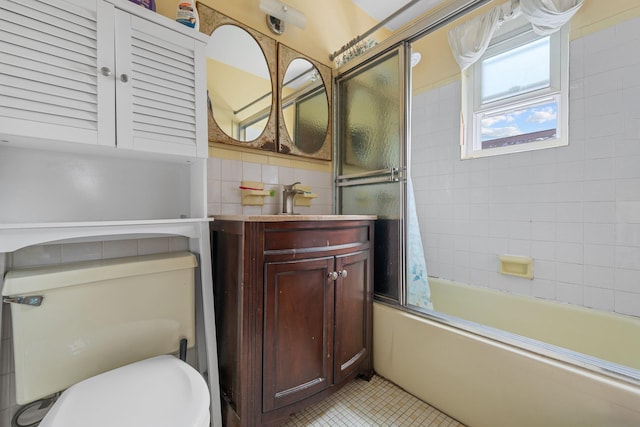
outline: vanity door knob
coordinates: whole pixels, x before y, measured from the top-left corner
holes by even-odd
[[[340,276],[343,278],[346,278],[348,274],[347,270],[343,270],[340,272]]]
[[[100,71],[102,75],[107,77],[111,75],[112,73],[110,68],[108,67],[102,67],[100,70]]]
[[[336,281],[338,277],[338,272],[334,272],[336,271],[332,272],[329,272],[328,274],[328,278],[331,280]]]
[[[126,74],[121,74],[120,78],[121,82],[126,83],[129,81],[129,76]]]

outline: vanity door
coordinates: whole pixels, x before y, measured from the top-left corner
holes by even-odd
[[[334,283],[329,274],[334,271],[334,256],[292,261],[267,263],[265,267],[265,311],[263,361],[263,413],[294,403],[315,394],[329,387],[333,383],[332,376]]]
[[[338,383],[357,370],[365,372],[365,376],[370,376],[371,360],[368,356],[372,351],[371,327],[372,317],[372,266],[370,262],[370,250],[365,250],[351,254],[337,256],[335,264],[338,275],[335,284],[335,330],[334,367],[334,382]],[[367,366],[362,365],[366,360]]]

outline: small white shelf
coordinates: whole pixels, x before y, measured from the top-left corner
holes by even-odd
[[[188,238],[199,238],[208,230],[203,230],[203,226],[207,227],[212,218],[189,218],[185,219],[132,220],[114,221],[61,222],[51,223],[28,223],[0,224],[0,253],[12,252],[31,245],[52,243],[92,241],[97,239],[108,240],[126,239],[172,235],[184,236]]]

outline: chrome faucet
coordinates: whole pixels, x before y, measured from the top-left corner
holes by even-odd
[[[287,214],[294,214],[293,210],[294,204],[294,196],[297,194],[304,194],[304,191],[293,187],[296,185],[301,183],[300,182],[296,182],[290,185],[283,185],[282,196],[282,212],[280,213]]]

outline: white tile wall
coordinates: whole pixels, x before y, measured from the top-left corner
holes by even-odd
[[[311,207],[295,207],[295,212],[306,214],[333,214],[333,184],[332,173],[328,173],[291,167],[278,166],[235,160],[230,160],[212,157],[208,158],[208,214],[277,214],[282,208],[282,185],[288,185],[298,181],[303,185],[311,186],[311,191],[319,196],[311,201]],[[241,206],[241,199],[240,184],[242,180],[263,182],[265,190],[275,190],[275,197],[265,197],[263,206]]]
[[[570,48],[570,144],[566,147],[461,161],[459,153],[459,124],[450,118],[459,116],[461,90],[459,81],[421,94],[413,98],[411,170],[429,274],[506,291],[632,315],[640,315],[640,20],[636,18],[573,41]],[[534,259],[534,280],[508,278],[498,274],[498,254],[531,255]]]

